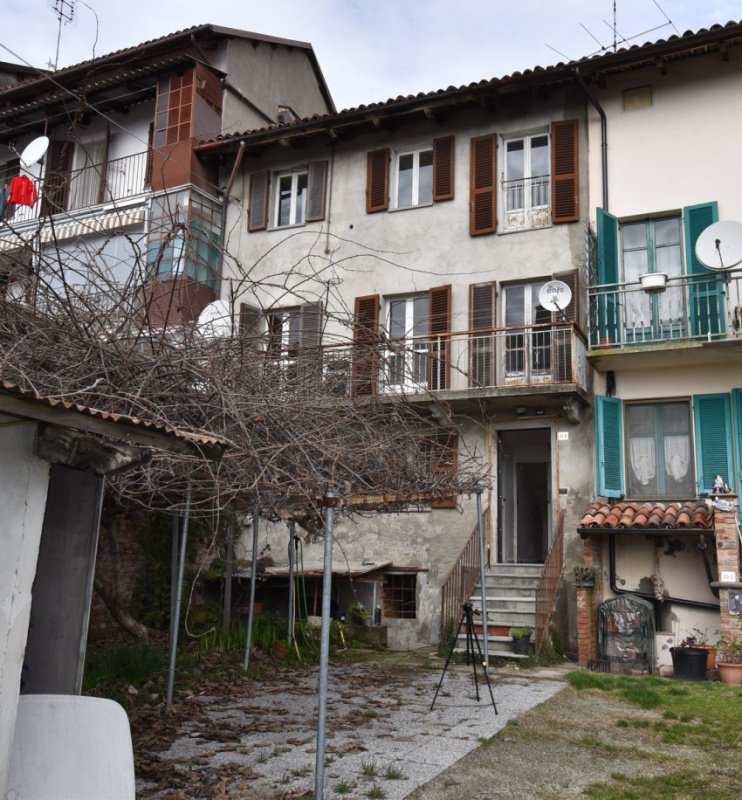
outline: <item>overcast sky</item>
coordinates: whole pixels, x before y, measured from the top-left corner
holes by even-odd
[[[500,76],[531,67],[582,57],[613,45],[613,0],[336,0],[212,0],[77,0],[72,22],[62,25],[58,67],[69,65],[100,55],[197,24],[212,23],[312,43],[338,109]],[[616,0],[618,40],[642,43],[732,20],[742,20],[742,3],[722,0]],[[4,0],[0,36],[0,59],[45,67],[56,57],[58,26],[54,0]]]

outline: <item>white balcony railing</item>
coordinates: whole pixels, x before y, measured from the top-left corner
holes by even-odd
[[[147,151],[62,173],[48,176],[37,183],[38,201],[32,206],[16,206],[6,213],[6,220],[15,226],[38,219],[39,215],[79,211],[88,207],[120,201],[142,194],[146,187]]]
[[[506,230],[521,230],[546,226],[551,223],[550,202],[550,194],[551,188],[549,175],[505,181],[502,181],[502,187],[504,203],[504,226]]]
[[[591,348],[610,348],[665,344],[670,342],[723,340],[742,337],[742,272],[736,270],[724,273],[705,273],[701,275],[670,277],[663,291],[646,291],[641,282],[594,286],[589,289],[589,340]]]

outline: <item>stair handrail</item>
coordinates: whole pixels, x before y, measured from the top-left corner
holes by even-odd
[[[542,567],[535,593],[535,653],[539,655],[551,619],[561,583],[564,562],[563,547],[565,511],[560,509],[558,517],[556,530],[547,556]]]
[[[470,598],[480,576],[480,554],[478,534],[478,528],[476,524],[472,533],[442,584],[441,595],[440,642],[445,643],[448,625],[451,621],[455,622],[459,617],[461,608]],[[489,507],[483,511],[483,523],[486,531],[488,527]]]

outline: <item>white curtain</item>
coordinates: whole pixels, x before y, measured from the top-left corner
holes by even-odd
[[[634,475],[641,485],[646,485],[656,476],[656,461],[654,441],[654,437],[630,437],[630,463],[632,471]]]
[[[686,434],[665,436],[664,442],[665,448],[665,470],[675,481],[679,481],[687,475],[689,467],[690,457],[690,442]]]

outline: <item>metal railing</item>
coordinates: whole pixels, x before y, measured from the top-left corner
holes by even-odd
[[[729,271],[725,273],[667,277],[664,290],[647,291],[640,281],[589,287],[588,293],[589,315],[589,340],[591,348],[612,348],[662,344],[670,342],[707,341],[742,337],[742,272]]]
[[[321,356],[321,372],[327,391],[335,395],[362,393],[388,393],[423,393],[431,391],[467,391],[505,387],[542,387],[555,384],[574,384],[586,391],[590,390],[586,340],[572,322],[451,333],[433,337],[428,336],[382,341],[375,347],[339,345],[323,346]]]
[[[502,186],[504,205],[504,226],[506,230],[519,230],[545,226],[551,224],[550,199],[551,181],[549,175],[544,175],[506,181],[502,180]]]
[[[146,188],[147,151],[62,173],[50,175],[37,183],[38,199],[33,206],[15,206],[12,215],[12,224],[20,224],[37,219],[42,214],[52,214],[77,211],[92,206],[119,201],[142,194]]]
[[[544,563],[535,592],[535,652],[539,653],[547,631],[560,586],[563,568],[564,510],[560,510],[556,530],[547,556]]]
[[[475,524],[474,529],[458,558],[446,577],[441,587],[440,641],[445,645],[448,635],[454,632],[449,627],[459,619],[462,607],[469,599],[480,577],[480,554],[478,528]],[[483,523],[486,531],[488,524],[489,508],[484,510]]]

